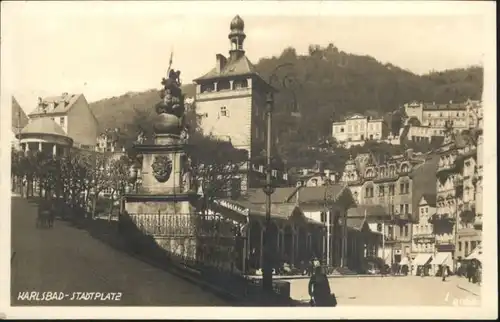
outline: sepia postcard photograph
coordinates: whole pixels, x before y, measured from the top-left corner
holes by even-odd
[[[474,1],[5,1],[1,3],[1,140],[0,319],[348,319],[498,319],[496,96],[496,2]]]

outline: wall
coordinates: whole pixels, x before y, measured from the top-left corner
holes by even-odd
[[[468,128],[469,122],[469,118],[467,112],[464,110],[457,110],[459,109],[452,110],[442,109],[436,110],[433,109],[429,110],[424,110],[423,114],[423,118],[422,125],[428,125],[432,127],[444,127],[446,121],[453,120],[453,127],[456,128],[464,129]]]
[[[423,118],[423,106],[420,104],[416,104],[413,103],[409,104],[405,104],[405,112],[408,117],[409,118],[413,117],[417,118],[422,124]]]
[[[434,253],[435,249],[435,238],[433,230],[433,225],[428,221],[431,216],[436,213],[436,208],[428,205],[424,199],[418,208],[419,214],[419,218],[418,223],[414,224],[412,228],[412,253]],[[428,238],[428,240],[426,241],[417,237]]]
[[[231,138],[231,142],[235,147],[247,149],[251,153],[251,137],[252,103],[252,90],[249,88],[236,90],[227,90],[219,92],[202,93],[197,95],[196,102],[196,106],[197,114],[203,115],[201,122],[201,127],[205,135],[211,134],[218,136],[226,136]],[[221,115],[221,107],[226,107],[227,116]]]
[[[67,117],[68,115],[67,124],[67,133],[74,141],[74,146],[81,144],[95,147],[97,143],[98,131],[98,124],[96,119],[89,107],[88,103],[83,95],[80,96],[68,112]]]

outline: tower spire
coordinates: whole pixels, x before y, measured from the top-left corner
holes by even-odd
[[[242,18],[237,14],[232,20],[230,24],[230,32],[228,36],[231,45],[229,53],[230,53],[230,58],[235,60],[243,56],[245,52],[243,48],[243,44],[246,37],[244,30],[244,22]]]

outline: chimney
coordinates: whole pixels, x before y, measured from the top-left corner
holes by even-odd
[[[224,68],[226,64],[227,60],[224,55],[220,54],[216,54],[216,71],[217,73],[221,73],[221,72]]]

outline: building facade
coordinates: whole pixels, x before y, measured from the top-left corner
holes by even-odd
[[[343,143],[350,146],[355,145],[363,145],[366,140],[374,140],[379,141],[385,139],[389,133],[388,127],[386,123],[383,119],[373,119],[368,116],[364,116],[360,114],[356,114],[340,122],[334,122],[332,125],[332,135],[339,143]]]
[[[216,54],[215,67],[206,74],[194,80],[196,84],[196,113],[201,116],[201,128],[205,134],[228,140],[237,148],[247,150],[251,160],[259,156],[264,146],[266,135],[266,95],[273,89],[257,72],[254,66],[245,55],[244,42],[246,36],[244,30],[244,21],[237,15],[230,23],[230,32],[228,36],[230,43],[229,58],[221,54]],[[251,170],[253,165],[249,162],[242,177],[242,191],[252,185]]]
[[[384,234],[386,250],[379,251],[378,257],[383,251],[386,263],[397,263],[404,264],[412,258],[411,245],[412,227],[418,211],[418,204],[429,183],[435,184],[435,174],[436,158],[414,154],[412,150],[408,150],[404,155],[391,157],[383,162],[376,162],[372,154],[358,155],[357,160],[350,158],[346,163],[341,181],[346,183],[350,189],[358,205],[367,206],[380,206],[385,211],[385,215],[370,222],[371,228]]]
[[[411,274],[415,275],[420,274],[422,267],[429,265],[435,254],[435,244],[436,238],[434,233],[432,224],[429,223],[429,219],[436,213],[436,195],[426,193],[421,197],[418,207],[418,218],[414,224],[413,223],[412,236],[412,269]]]
[[[30,122],[42,118],[47,118],[53,121],[63,130],[65,134],[73,140],[73,146],[77,148],[94,151],[96,147],[98,132],[98,122],[90,108],[88,103],[83,94],[73,94],[63,93],[62,95],[53,97],[40,98],[37,106],[34,111],[29,114]]]
[[[413,101],[404,105],[405,112],[408,118],[416,118],[421,124],[423,126],[443,131],[447,123],[451,124],[453,129],[459,132],[463,130],[471,128],[471,124],[474,122],[475,116],[473,115],[476,110],[481,109],[481,102],[479,101],[467,100],[467,102],[459,103],[451,101],[447,104],[425,103]]]
[[[433,224],[436,235],[436,249],[438,254],[443,253],[440,258],[452,259],[454,266],[457,261],[465,258],[481,243],[482,235],[482,208],[477,212],[478,198],[482,199],[482,175],[479,175],[478,156],[482,156],[482,151],[478,153],[478,147],[482,148],[482,129],[478,127],[470,131],[459,134],[453,133],[449,124],[444,144],[440,149],[440,159],[437,174],[437,211],[435,216],[430,219]]]
[[[16,97],[12,97],[11,114],[12,121],[11,126],[12,127],[11,146],[16,150],[20,150],[21,146],[20,145],[20,141],[18,136],[23,128],[27,125],[29,120],[26,114],[15,98]]]

